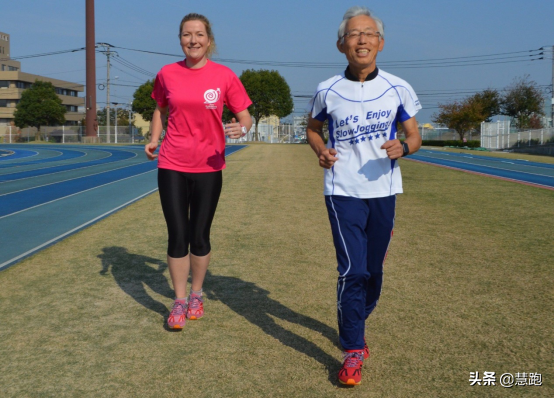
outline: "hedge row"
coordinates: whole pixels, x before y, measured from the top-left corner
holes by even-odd
[[[473,140],[465,142],[461,140],[423,140],[422,145],[425,146],[436,146],[443,147],[447,146],[454,147],[461,147],[478,148],[482,145],[479,140]]]

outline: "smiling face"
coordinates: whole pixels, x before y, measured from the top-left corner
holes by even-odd
[[[370,36],[363,34],[358,37],[344,37],[344,40],[339,39],[337,43],[337,47],[341,53],[344,53],[348,61],[352,73],[356,74],[362,71],[367,74],[373,71],[376,65],[376,59],[378,52],[382,51],[384,44],[384,39],[376,36]],[[370,32],[375,33],[379,32],[377,25],[373,19],[365,15],[361,15],[351,18],[347,23],[345,29],[345,33],[358,32]]]
[[[180,35],[180,41],[183,52],[186,55],[187,63],[191,62],[195,64],[202,64],[206,62],[208,49],[211,43],[205,26],[203,22],[198,20],[191,20],[184,23]]]

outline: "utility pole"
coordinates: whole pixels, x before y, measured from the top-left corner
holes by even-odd
[[[107,91],[106,110],[106,117],[107,129],[106,133],[107,135],[106,137],[107,143],[110,143],[110,117],[111,119],[110,110],[110,55],[109,47],[107,53],[106,51],[107,61],[107,83],[106,87]]]
[[[554,44],[552,47],[552,77],[551,96],[551,127],[553,127],[554,129]]]
[[[94,0],[86,0],[86,96],[85,100],[86,116],[86,137],[95,137],[96,135],[97,120],[96,101],[96,72],[95,51],[96,47],[95,42],[95,31]]]
[[[117,118],[118,116],[117,111],[117,107],[118,103],[114,103],[115,107],[114,109],[115,117],[115,134],[114,132],[115,140],[116,145],[118,143],[118,139],[117,122]]]
[[[134,144],[134,133],[132,129],[132,105],[133,104],[129,103],[129,132],[131,135],[131,143]]]
[[[106,102],[106,126],[107,130],[106,135],[106,142],[109,143],[111,142],[110,137],[110,56],[117,53],[109,49],[114,46],[107,43],[98,43],[98,45],[105,47],[105,51],[101,51],[107,56],[107,70],[106,93],[107,97]]]

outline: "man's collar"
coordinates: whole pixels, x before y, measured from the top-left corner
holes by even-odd
[[[360,82],[359,78],[351,73],[349,67],[347,67],[345,71],[345,77],[349,80],[357,82]],[[379,70],[376,66],[375,69],[367,75],[363,82],[372,80],[377,77]]]

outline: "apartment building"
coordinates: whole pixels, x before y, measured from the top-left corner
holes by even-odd
[[[27,73],[21,72],[21,62],[10,59],[10,36],[6,33],[0,32],[0,125],[7,125],[12,124],[14,117],[13,115],[17,104],[21,98],[22,93],[32,85],[37,80],[48,82],[52,83],[58,96],[67,110],[65,115],[66,121],[66,125],[77,125],[79,121],[83,119],[85,113],[79,112],[79,107],[84,107],[84,98],[78,96],[78,92],[84,92],[84,85]]]

